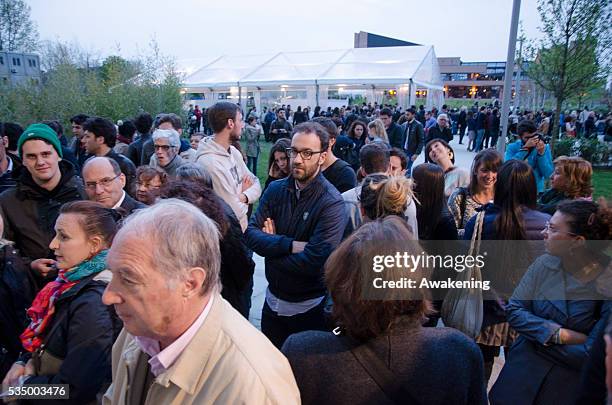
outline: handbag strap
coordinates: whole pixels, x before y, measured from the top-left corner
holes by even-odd
[[[470,246],[469,250],[468,255],[473,256],[477,255],[480,250],[480,245],[482,237],[482,233],[485,213],[484,210],[478,213],[476,219],[474,229],[472,234]]]
[[[365,344],[355,345],[347,342],[349,339],[345,337],[342,341],[349,347],[351,352],[357,361],[375,382],[387,397],[397,404],[411,403],[417,405],[421,403],[407,391],[403,384],[399,381],[397,377],[377,355]]]

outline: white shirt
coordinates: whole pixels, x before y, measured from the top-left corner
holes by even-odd
[[[122,195],[118,202],[112,207],[112,209],[116,209],[120,207],[124,200],[126,195],[125,190],[122,190]]]
[[[151,367],[151,373],[156,377],[168,370],[188,345],[206,320],[207,316],[211,309],[214,298],[212,294],[207,304],[201,313],[191,326],[177,339],[166,348],[160,351],[159,341],[147,337],[137,336],[135,338],[140,348],[151,357],[148,362]]]

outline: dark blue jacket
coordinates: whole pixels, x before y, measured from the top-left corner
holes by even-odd
[[[298,302],[325,295],[326,291],[323,278],[323,266],[328,257],[340,242],[348,220],[342,197],[332,184],[327,181],[322,174],[318,174],[314,180],[300,192],[299,200],[296,194],[295,181],[291,176],[271,183],[262,196],[256,213],[251,219],[246,234],[247,245],[258,254],[265,257],[266,275],[270,290],[275,296],[285,301]],[[276,235],[265,234],[262,230],[265,219],[270,218],[275,222]],[[308,242],[303,253],[291,254],[293,241]]]
[[[580,382],[580,371],[589,355],[589,351],[596,338],[605,327],[611,307],[609,299],[609,274],[604,273],[593,280],[585,283],[579,281],[562,268],[561,259],[546,253],[535,261],[524,276],[511,298],[507,307],[509,325],[520,334],[512,347],[503,369],[490,394],[492,404],[518,404],[535,403],[574,404],[577,396]],[[564,345],[549,344],[549,340],[560,326],[589,335],[585,344]]]

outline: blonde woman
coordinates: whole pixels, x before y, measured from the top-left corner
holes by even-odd
[[[543,193],[538,200],[538,210],[552,215],[555,213],[557,205],[564,200],[571,200],[582,199],[591,200],[593,191],[592,182],[592,167],[590,162],[580,157],[559,156],[554,162],[554,170],[551,176],[551,188]]]
[[[374,142],[383,142],[389,145],[389,141],[383,122],[379,119],[375,119],[368,124],[368,137],[366,140],[366,144]]]

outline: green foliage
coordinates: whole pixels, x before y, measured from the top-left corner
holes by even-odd
[[[539,86],[553,95],[556,99],[555,116],[559,116],[564,102],[570,97],[586,94],[603,85],[610,69],[610,46],[612,42],[612,33],[609,26],[611,16],[610,11],[609,0],[538,0],[538,9],[543,24],[542,29],[544,36],[534,51],[535,61],[531,63],[527,73]],[[553,134],[557,134],[559,125],[556,120],[553,124]]]
[[[556,143],[556,146],[554,150],[554,158],[561,156],[571,156],[575,154],[574,149],[575,139],[570,137],[565,137]]]
[[[38,40],[38,33],[36,24],[30,18],[30,7],[22,0],[0,0],[0,51],[19,52],[31,52],[36,49]]]
[[[589,139],[578,139],[570,137],[565,137],[556,143],[556,146],[553,152],[554,159],[560,156],[579,156],[594,164],[607,163],[609,158],[609,153],[610,153],[608,144],[600,142],[597,138]]]
[[[607,162],[608,153],[608,149],[607,145],[600,142],[596,139],[590,139],[588,140],[581,140],[578,147],[579,152],[578,154],[586,160],[590,161],[592,163],[600,163]]]
[[[176,72],[172,61],[164,57],[155,49],[152,57],[134,61],[129,61],[117,56],[109,57],[99,64],[92,55],[70,45],[56,43],[47,45],[45,52],[48,69],[44,76],[43,84],[37,87],[27,84],[3,88],[0,92],[0,121],[15,121],[25,126],[44,119],[56,119],[66,124],[71,116],[80,113],[105,117],[114,121],[131,117],[142,111],[147,111],[153,115],[163,112],[182,114],[181,79]]]

